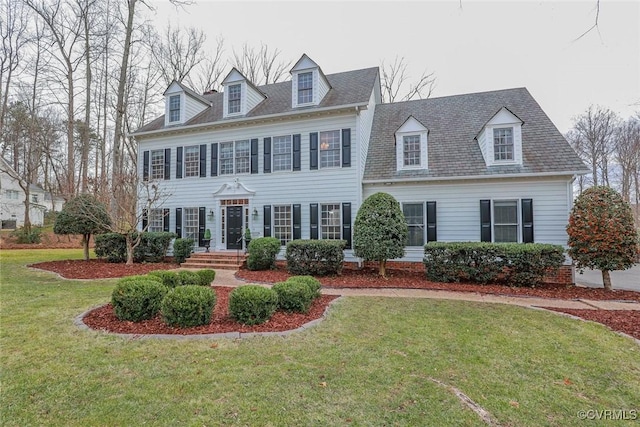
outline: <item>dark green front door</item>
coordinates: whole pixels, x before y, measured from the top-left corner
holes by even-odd
[[[242,211],[242,206],[228,206],[226,214],[227,218],[227,228],[226,233],[227,249],[242,249],[242,232],[243,228]]]

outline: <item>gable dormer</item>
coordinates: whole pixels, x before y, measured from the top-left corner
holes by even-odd
[[[179,82],[174,80],[163,94],[165,97],[165,126],[182,125],[198,114],[203,111],[211,105],[209,101],[199,95]]]
[[[521,128],[524,122],[506,107],[502,107],[484,126],[476,138],[478,142],[487,166],[510,165],[522,165],[522,135]]]
[[[234,67],[222,82],[224,94],[223,99],[223,118],[241,116],[245,115],[266,98],[266,95],[258,89],[241,73]]]
[[[326,77],[318,65],[310,58],[305,53],[302,56],[290,71],[292,78],[292,107],[295,108],[319,105],[331,87]]]
[[[414,116],[409,116],[401,126],[395,132],[396,157],[397,163],[397,171],[423,169],[428,169],[428,149],[427,145],[428,129],[419,121]]]

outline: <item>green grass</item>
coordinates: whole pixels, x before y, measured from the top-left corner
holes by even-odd
[[[400,425],[467,426],[484,425],[476,414],[461,404],[451,391],[432,382],[431,377],[462,390],[503,425],[532,426],[556,425],[560,426],[585,425],[576,415],[579,410],[640,409],[640,346],[596,324],[576,321],[548,313],[509,306],[444,301],[379,298],[345,298],[334,305],[327,320],[316,327],[288,337],[267,337],[235,341],[206,339],[186,341],[124,339],[97,332],[77,330],[72,318],[89,308],[107,302],[116,280],[85,281],[59,280],[55,275],[26,269],[28,263],[57,259],[82,258],[81,250],[0,251],[0,365],[1,371],[0,424],[8,426],[51,425],[87,426],[174,425],[326,426]]]

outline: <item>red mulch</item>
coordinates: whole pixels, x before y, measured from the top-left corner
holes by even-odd
[[[570,285],[550,284],[543,284],[535,288],[517,287],[495,284],[486,285],[467,283],[441,283],[428,281],[423,272],[415,272],[400,270],[387,270],[388,278],[383,280],[377,276],[377,270],[367,268],[360,270],[343,270],[342,276],[318,277],[323,286],[335,288],[404,288],[441,290],[487,294],[565,299],[618,300],[640,301],[640,292],[618,290],[608,291],[601,288],[587,288]],[[285,270],[280,268],[275,270],[265,271],[258,271],[240,270],[236,275],[239,279],[255,283],[274,283],[284,281],[292,275]]]
[[[166,270],[178,268],[178,264],[166,263],[138,263],[131,265],[127,265],[124,263],[110,263],[104,260],[97,260],[93,259],[88,261],[82,260],[72,260],[54,261],[31,264],[30,267],[56,272],[63,277],[69,279],[82,279],[115,278],[141,274],[146,274],[151,271],[158,270]]]
[[[168,326],[163,322],[160,315],[150,320],[139,322],[120,321],[115,317],[112,305],[108,304],[93,310],[86,315],[83,320],[86,325],[93,329],[117,333],[135,334],[139,335],[150,334],[196,335],[231,332],[268,332],[285,331],[295,329],[308,322],[322,317],[328,304],[338,297],[333,295],[323,295],[315,300],[307,314],[295,313],[287,313],[278,311],[265,323],[253,326],[243,325],[230,318],[228,311],[228,303],[229,295],[233,288],[227,287],[214,287],[217,297],[217,301],[213,311],[211,324],[188,328],[176,328]]]
[[[621,331],[640,340],[640,311],[632,310],[602,310],[551,308],[545,309],[570,314],[588,320],[594,321],[603,324],[616,331]]]

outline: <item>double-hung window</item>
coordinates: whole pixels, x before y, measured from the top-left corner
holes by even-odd
[[[337,240],[341,239],[341,213],[339,204],[321,204],[321,221],[320,225],[321,229],[321,238],[326,239]]]
[[[35,203],[39,203],[39,201],[38,194],[32,194],[31,197],[31,202]]]
[[[236,84],[228,87],[228,114],[235,114],[241,112],[241,84]]]
[[[405,167],[416,166],[421,166],[421,144],[420,135],[404,135],[403,138],[403,163]]]
[[[150,209],[148,217],[148,230],[146,231],[153,232],[164,232],[164,216],[163,209]]]
[[[169,99],[169,122],[176,122],[180,121],[181,99],[181,95],[172,95]]]
[[[19,191],[15,190],[6,190],[5,194],[8,199],[18,200],[19,198]]]
[[[494,242],[518,242],[519,219],[518,216],[518,200],[497,200],[493,202],[493,216]]]
[[[510,161],[514,160],[514,152],[513,129],[511,126],[506,128],[497,128],[493,129],[494,151],[494,161]]]
[[[200,150],[199,146],[190,146],[184,148],[184,161],[185,177],[199,177],[200,157]]]
[[[245,174],[250,172],[250,157],[251,153],[249,140],[240,140],[220,143],[219,163],[221,175]]]
[[[408,228],[408,233],[407,246],[423,246],[425,241],[424,224],[425,224],[424,205],[423,203],[405,203],[403,206],[403,211]]]
[[[340,130],[319,132],[320,168],[336,167],[340,167],[340,160],[341,144],[340,133]]]
[[[273,206],[273,236],[281,241],[281,245],[285,246],[292,238],[292,210],[291,205],[279,205]]]
[[[306,72],[298,74],[298,104],[304,104],[313,102],[313,72]]]
[[[273,171],[292,171],[292,138],[290,134],[286,136],[281,136],[273,137]]]
[[[164,179],[164,150],[152,150],[150,154],[151,160],[151,180],[160,180]]]
[[[199,235],[198,230],[199,223],[198,208],[195,207],[191,208],[183,208],[183,237],[189,239],[193,240],[197,245]]]

